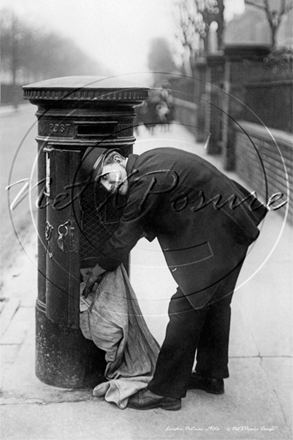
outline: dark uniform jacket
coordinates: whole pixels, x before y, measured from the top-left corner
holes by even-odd
[[[259,235],[258,225],[268,211],[256,198],[240,185],[226,176],[208,162],[194,154],[173,148],[158,148],[139,155],[130,155],[127,164],[127,173],[129,181],[128,197],[118,229],[97,256],[98,263],[106,270],[114,270],[128,254],[142,236],[151,240],[157,237],[172,275],[179,286],[195,308],[203,306],[213,295],[217,284],[235,270],[244,260],[248,247]]]

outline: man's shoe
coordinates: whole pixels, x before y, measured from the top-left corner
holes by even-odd
[[[156,394],[146,388],[141,390],[129,398],[128,405],[131,409],[145,410],[157,408],[161,408],[167,410],[181,410],[181,398],[164,397]]]
[[[188,388],[189,389],[198,389],[206,391],[207,393],[218,394],[216,395],[224,394],[224,380],[222,379],[211,378],[202,376],[197,373],[193,372],[190,377]]]

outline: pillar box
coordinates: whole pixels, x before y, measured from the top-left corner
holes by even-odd
[[[95,249],[102,246],[117,227],[121,211],[116,201],[103,203],[109,195],[96,185],[88,180],[82,169],[83,157],[89,146],[97,157],[105,149],[118,149],[126,157],[132,150],[135,139],[133,135],[134,107],[139,104],[148,97],[148,89],[121,82],[116,79],[108,79],[97,77],[80,76],[57,78],[23,86],[24,98],[37,106],[38,130],[37,140],[38,148],[38,295],[36,303],[36,374],[39,379],[47,384],[66,388],[84,388],[94,386],[104,379],[105,362],[104,355],[92,342],[84,338],[79,328],[81,268],[91,267],[95,265]]]

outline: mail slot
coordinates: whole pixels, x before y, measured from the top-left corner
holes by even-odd
[[[117,136],[117,128],[118,122],[104,121],[100,123],[94,122],[86,122],[76,123],[76,133],[77,137],[112,137]]]
[[[92,267],[95,263],[95,250],[101,247],[118,226],[121,211],[114,202],[103,203],[107,196],[102,188],[87,180],[81,166],[85,153],[89,148],[97,157],[105,149],[116,149],[126,156],[132,151],[135,139],[133,135],[134,107],[147,98],[148,89],[118,81],[99,77],[82,77],[57,78],[23,86],[24,98],[37,106],[38,132],[37,138],[38,152],[38,184],[39,191],[37,204],[38,210],[38,297],[36,303],[36,374],[39,379],[47,384],[67,388],[83,388],[96,385],[104,379],[105,362],[104,355],[92,342],[84,338],[79,328],[81,268]]]

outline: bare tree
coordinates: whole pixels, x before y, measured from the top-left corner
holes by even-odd
[[[201,51],[201,39],[204,34],[204,24],[196,6],[195,0],[175,0],[175,18],[178,23],[176,30],[175,36],[182,51],[183,64],[186,65],[187,72],[190,68],[193,70],[195,64],[195,60]]]
[[[195,59],[199,56],[207,54],[209,50],[209,29],[212,22],[216,22],[218,25],[217,36],[218,44],[218,48],[222,50],[223,44],[224,20],[224,0],[174,0],[176,20],[178,24],[177,30],[175,35],[178,42],[183,46],[183,57],[187,58],[190,64],[191,69],[193,70]]]
[[[198,9],[202,16],[205,27],[204,44],[205,52],[208,52],[209,46],[209,29],[212,22],[216,22],[218,26],[217,33],[218,48],[222,50],[223,44],[224,22],[224,0],[195,0],[198,6]]]
[[[150,43],[150,47],[148,57],[148,66],[151,71],[156,72],[172,72],[175,68],[175,64],[172,55],[171,50],[168,43],[165,39],[161,37],[153,38]]]
[[[39,80],[57,76],[92,74],[109,74],[109,71],[102,67],[98,62],[94,61],[88,56],[70,39],[45,29],[27,25],[22,21],[9,9],[2,9],[0,12],[0,49],[2,65],[2,72],[6,77],[6,82],[13,85],[14,88],[23,82]]]
[[[245,5],[250,5],[262,10],[266,13],[267,18],[271,31],[271,40],[272,48],[276,48],[276,35],[282,21],[283,16],[285,16],[293,7],[293,0],[279,0],[279,10],[272,9],[270,5],[270,0],[245,0]]]
[[[25,31],[25,27],[23,25],[12,11],[6,9],[1,11],[0,24],[0,47],[2,63],[2,69],[8,73],[13,89],[13,102],[16,109],[17,107],[16,88],[18,76],[18,73],[21,67],[21,53],[20,46],[23,39],[23,35]]]

